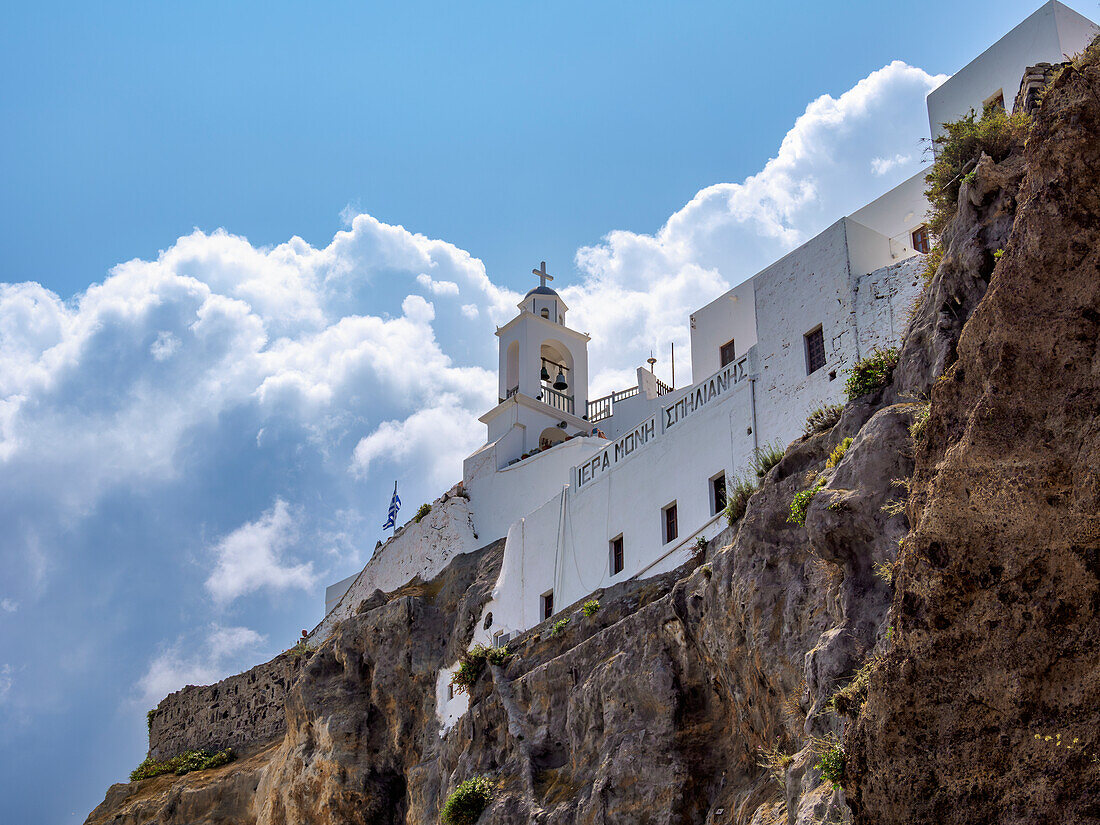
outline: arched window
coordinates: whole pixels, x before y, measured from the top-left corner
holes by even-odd
[[[541,317],[547,319],[550,317],[548,308],[543,308],[541,311]]]

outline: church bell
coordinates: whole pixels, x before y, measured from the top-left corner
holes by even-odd
[[[558,374],[552,386],[556,390],[562,391],[567,389],[568,385],[561,369],[559,368]]]
[[[550,380],[550,376],[544,363],[541,370],[540,379],[543,381],[547,382]]]

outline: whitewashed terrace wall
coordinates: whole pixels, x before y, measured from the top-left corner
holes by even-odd
[[[458,488],[452,488],[451,492],[433,504],[431,512],[419,522],[411,521],[403,527],[375,553],[349,587],[310,635],[311,642],[316,643],[328,637],[335,623],[353,615],[359,604],[377,590],[389,592],[402,586],[418,576],[426,581],[435,577],[455,556],[473,551],[489,543],[480,541],[475,536],[469,501],[455,494]],[[342,582],[332,587],[341,588]]]
[[[466,460],[464,471],[464,484],[470,496],[474,528],[482,545],[505,536],[511,524],[524,515],[533,511],[560,491],[569,480],[571,468],[588,456],[600,450],[607,442],[599,438],[582,437],[572,439],[498,471],[497,445],[489,445]]]

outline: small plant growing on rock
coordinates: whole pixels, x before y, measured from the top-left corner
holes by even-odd
[[[894,562],[886,561],[881,562],[875,562],[872,567],[873,573],[875,576],[888,583],[892,583],[894,572]]]
[[[441,813],[441,820],[444,825],[474,825],[492,800],[494,792],[494,784],[488,776],[475,776],[460,783],[448,797],[443,806]]]
[[[823,779],[830,782],[835,790],[840,789],[845,773],[845,753],[840,742],[835,740],[828,740],[826,749],[819,752],[819,760],[813,767],[821,772]]]
[[[564,632],[569,623],[569,618],[566,617],[559,620],[552,625],[550,636],[557,636]]]
[[[414,521],[419,524],[431,511],[431,505],[426,503],[421,505],[414,517]]]
[[[148,710],[146,715],[147,721],[147,730],[151,733],[152,722],[156,711],[156,708]]]
[[[130,775],[131,782],[171,773],[177,775],[182,775],[195,771],[213,769],[227,764],[237,758],[231,748],[215,752],[200,749],[185,752],[166,760],[157,760],[147,757]]]
[[[834,694],[829,702],[836,713],[854,716],[858,714],[866,700],[870,677],[872,673],[881,662],[881,658],[875,657],[865,663],[856,673],[850,682]]]
[[[763,478],[769,470],[781,461],[785,451],[779,442],[771,442],[755,450],[753,456],[750,460],[750,466],[756,473],[759,478]]]
[[[757,766],[767,769],[769,775],[782,789],[786,790],[786,771],[793,762],[793,756],[783,753],[777,744],[769,748],[759,745]]]
[[[826,462],[826,468],[831,469],[835,468],[843,458],[851,444],[853,440],[851,437],[846,437],[831,453]]]
[[[586,617],[590,618],[596,614],[600,609],[600,604],[598,600],[593,599],[583,603],[582,610]]]
[[[697,562],[701,563],[705,557],[706,551],[709,545],[709,541],[704,536],[700,535],[696,539],[693,546],[693,554]]]
[[[993,258],[996,260],[1000,260],[1003,256],[1005,251],[1002,247],[993,252]]]
[[[851,401],[868,394],[888,384],[892,378],[894,369],[898,361],[898,350],[894,348],[875,348],[869,356],[856,364],[850,372],[845,385],[848,400]]]
[[[504,665],[511,654],[507,646],[500,646],[502,647],[488,648],[486,654],[486,661],[491,665],[498,667]]]
[[[481,644],[474,646],[464,654],[458,668],[452,676],[450,684],[460,693],[467,693],[477,682],[484,670],[490,650]]]
[[[809,505],[815,495],[825,486],[825,482],[822,480],[812,487],[796,494],[791,503],[787,521],[791,523],[803,526],[805,523],[806,516]]]
[[[925,402],[919,404],[910,423],[909,432],[914,441],[919,440],[923,434],[930,416],[930,402]]]
[[[807,418],[804,429],[804,435],[809,436],[830,430],[839,420],[843,411],[843,404],[831,404],[819,407],[813,410]]]
[[[748,501],[757,489],[757,482],[752,477],[738,477],[730,479],[727,485],[727,501],[724,511],[724,515],[730,528],[743,517],[746,511]]]

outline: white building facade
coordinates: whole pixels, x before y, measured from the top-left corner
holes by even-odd
[[[392,590],[417,575],[426,580],[439,573],[451,558],[506,537],[503,561],[497,584],[476,628],[474,643],[500,645],[604,587],[673,570],[689,559],[698,540],[710,540],[724,529],[722,514],[729,479],[745,474],[757,449],[768,444],[784,445],[801,434],[808,414],[818,407],[843,401],[846,372],[877,348],[896,345],[923,286],[924,253],[929,250],[922,171],[691,314],[690,319],[692,386],[674,389],[640,366],[636,386],[602,398],[588,399],[588,335],[567,326],[568,306],[549,285],[544,263],[535,273],[541,282],[519,302],[517,316],[495,332],[499,340],[498,404],[479,419],[486,425],[487,442],[464,461],[462,482],[437,501],[424,521],[408,524],[378,550],[363,571],[327,589],[325,618],[312,635],[319,639],[376,589]],[[1100,30],[1090,21],[1052,0],[927,97],[930,123],[950,121],[987,101],[991,89],[1013,100],[1026,67],[1042,61],[1056,62],[1065,48],[1080,51]],[[452,667],[440,672],[437,699],[445,730],[465,709],[465,697],[447,689]]]

